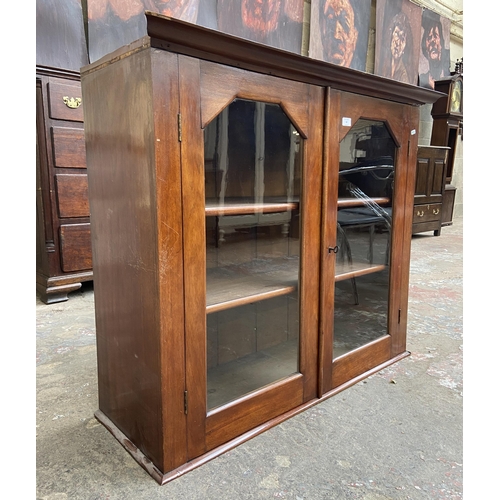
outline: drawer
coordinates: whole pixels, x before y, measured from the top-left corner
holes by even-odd
[[[71,83],[59,83],[52,80],[48,83],[49,105],[49,116],[53,119],[65,120],[83,122],[83,114],[81,86],[79,82]]]
[[[88,178],[86,174],[57,174],[55,178],[56,180],[56,189],[57,195],[59,216],[62,218],[71,217],[86,217],[90,216],[88,195]]]
[[[60,226],[61,269],[65,272],[71,272],[92,269],[91,239],[90,230],[90,223],[84,223],[80,224],[66,224]]]
[[[86,168],[85,143],[84,131],[83,128],[52,127],[51,131],[53,148],[54,163],[55,167],[74,168]]]
[[[441,219],[442,215],[442,203],[436,203],[434,204],[415,205],[413,213],[413,223],[419,223],[424,222],[437,221]]]

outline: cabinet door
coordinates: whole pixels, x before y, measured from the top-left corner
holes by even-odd
[[[413,196],[414,168],[408,168],[415,162],[417,115],[412,107],[351,94],[331,91],[328,101],[328,123],[326,135],[330,146],[326,158],[325,203],[322,280],[322,303],[321,328],[323,332],[322,354],[323,366],[321,393],[327,392],[348,383],[402,354],[405,348],[408,273],[411,231],[411,205]]]
[[[323,89],[189,58],[180,58],[180,73],[182,132],[181,150],[184,230],[186,345],[186,392],[189,458],[193,458],[247,432],[317,396],[318,316],[322,127],[323,121]],[[194,106],[193,96],[198,96]]]

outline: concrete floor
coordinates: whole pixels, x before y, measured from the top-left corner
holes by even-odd
[[[297,500],[332,499],[394,500],[405,499],[463,499],[463,315],[462,219],[458,218],[436,238],[429,232],[413,236],[410,289],[408,348],[412,355],[324,402],[163,486],[159,486],[131,457],[94,416],[97,404],[95,329],[92,285],[87,283],[66,302],[50,305],[36,301],[36,428],[36,500],[92,500],[96,499],[129,500],[181,499],[185,500],[254,499],[280,498]]]

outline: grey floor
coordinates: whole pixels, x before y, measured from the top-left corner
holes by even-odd
[[[163,486],[159,486],[130,456],[94,417],[97,404],[96,350],[92,287],[87,285],[72,294],[67,302],[49,305],[36,301],[36,500],[110,499],[114,500],[195,499],[361,499],[365,500],[408,499],[463,499],[463,314],[462,219],[456,219],[452,226],[444,227],[441,236],[435,238],[431,232],[413,236],[412,243],[408,343],[412,355],[343,392]],[[32,498],[16,494],[5,498]],[[472,494],[469,498],[492,498]]]

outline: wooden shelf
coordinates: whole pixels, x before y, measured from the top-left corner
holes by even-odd
[[[300,204],[296,201],[288,202],[274,202],[258,203],[248,202],[244,203],[232,202],[224,205],[220,205],[215,201],[207,201],[205,211],[206,216],[240,215],[262,213],[276,213],[288,211],[297,210]],[[338,208],[344,208],[361,207],[367,205],[361,199],[346,197],[338,199]],[[381,206],[389,206],[391,201],[389,197],[377,197],[370,199],[375,203]]]
[[[223,268],[210,269],[207,273],[207,305],[206,310],[207,314],[239,306],[253,303],[292,293],[297,290],[299,262],[298,257],[294,258],[270,259],[254,264],[259,266],[257,270],[252,272],[248,266],[234,266]]]
[[[236,307],[250,304],[292,293],[297,290],[297,286],[285,286],[282,287],[252,295],[236,298],[223,302],[210,305],[207,305],[206,312],[208,314]]]
[[[262,264],[258,272],[249,275],[245,269],[238,272],[237,268],[219,268],[210,270],[207,277],[207,300],[206,313],[209,314],[293,293],[298,289],[298,264],[297,259],[277,259]],[[381,264],[355,263],[351,264],[345,263],[336,265],[335,282],[340,281],[382,271],[388,266]]]
[[[254,203],[250,202],[246,203],[229,203],[224,205],[220,205],[215,201],[206,203],[205,214],[207,216],[241,215],[265,213],[277,213],[290,211],[298,209],[299,203],[297,202],[286,202]]]
[[[336,282],[382,271],[388,267],[382,264],[371,264],[355,262],[351,264],[347,263],[336,264],[335,277]]]
[[[344,197],[338,199],[338,209],[343,208],[362,207],[367,204],[362,200],[357,198]],[[370,199],[371,201],[381,206],[388,206],[392,200],[388,197],[375,197]]]

